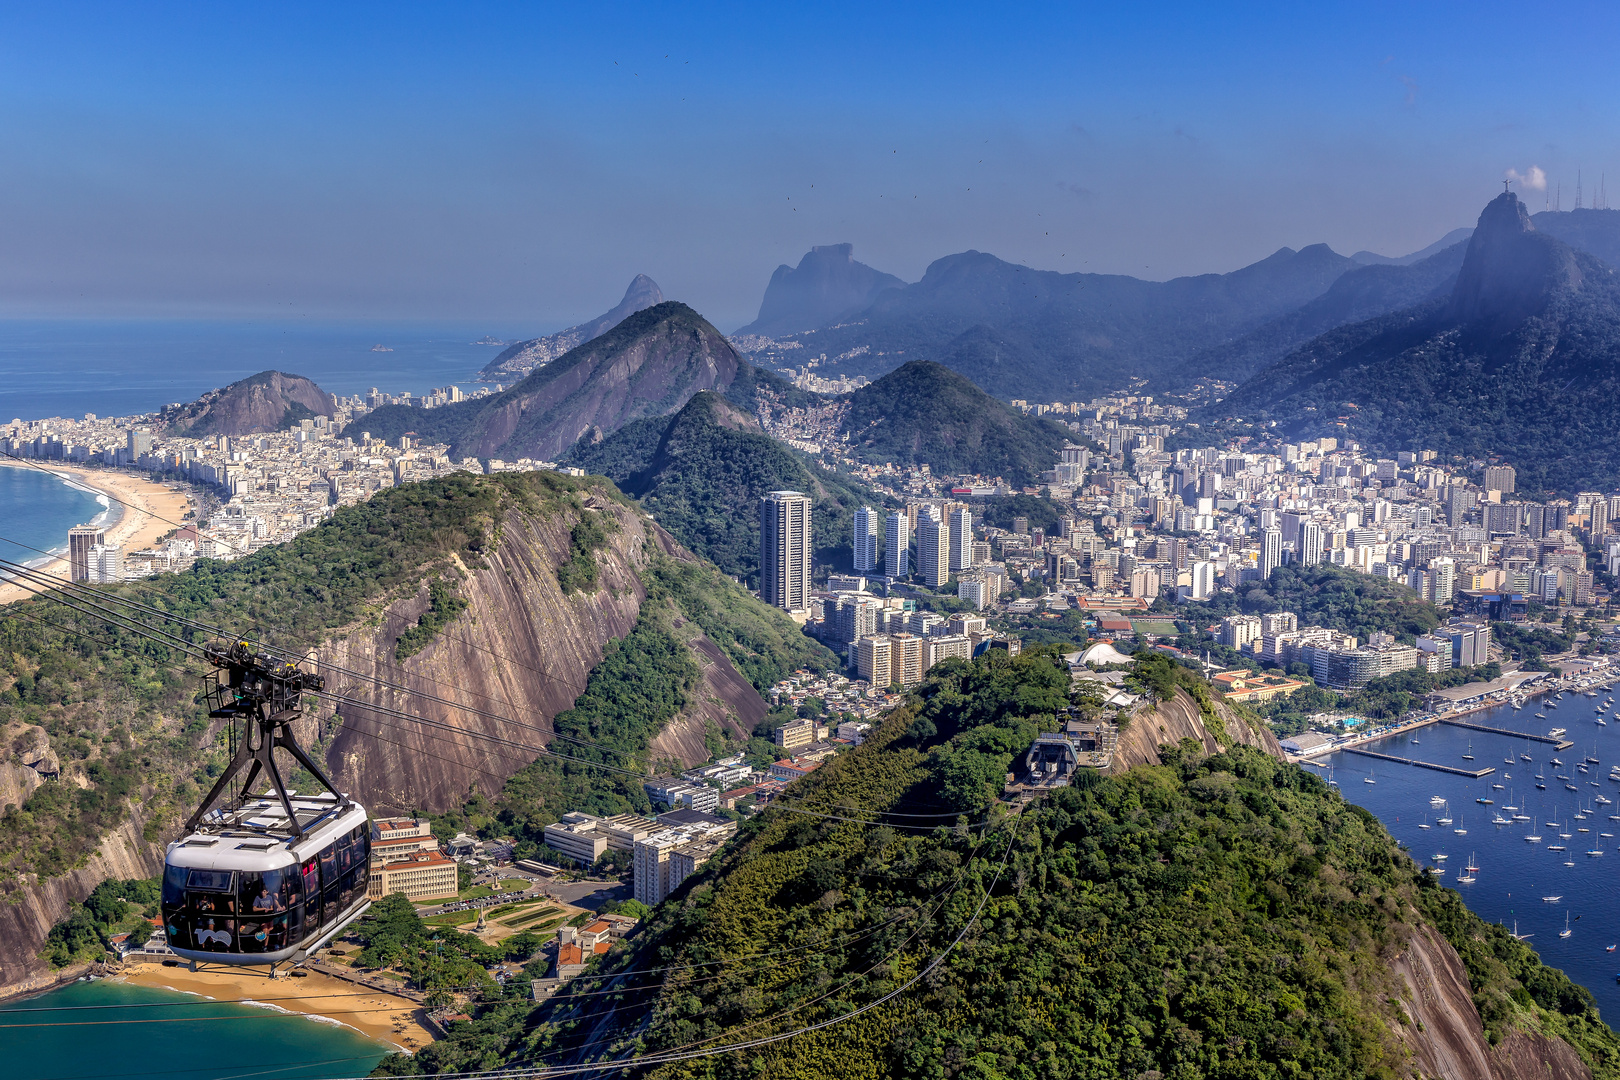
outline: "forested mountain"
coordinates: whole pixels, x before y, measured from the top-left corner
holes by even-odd
[[[1611,267],[1620,267],[1620,210],[1588,209],[1567,211],[1545,211],[1531,215],[1531,221],[1536,229],[1597,257]]]
[[[742,360],[716,329],[685,304],[667,301],[630,315],[611,329],[548,364],[500,394],[432,409],[385,405],[354,422],[344,433],[352,437],[362,430],[390,440],[412,432],[423,441],[449,443],[455,456],[556,459],[585,434],[606,435],[635,420],[674,413],[701,390],[724,389],[735,379]]]
[[[931,464],[934,475],[944,477],[967,473],[1003,478],[1017,486],[1039,483],[1041,473],[1053,467],[1065,442],[1080,439],[1063,424],[1025,414],[992,397],[963,376],[939,364],[915,359],[846,397],[850,407],[839,432],[849,438],[849,451],[863,461],[904,465]]]
[[[1620,484],[1620,450],[1613,437],[1613,417],[1620,414],[1620,283],[1613,268],[1533,228],[1522,202],[1506,193],[1488,204],[1471,239],[1456,284],[1448,296],[1325,334],[1256,377],[1199,417],[1209,438],[1231,427],[1265,423],[1287,437],[1335,434],[1352,438],[1379,454],[1420,447],[1469,458],[1499,456],[1517,467],[1521,490],[1571,490]]]
[[[252,632],[319,665],[329,688],[355,701],[401,708],[421,723],[346,703],[340,716],[324,701],[299,725],[298,736],[341,786],[378,815],[413,810],[467,814],[470,789],[495,797],[527,838],[571,808],[647,809],[636,771],[704,761],[716,750],[744,744],[768,709],[760,693],[797,667],[826,668],[836,661],[781,612],[764,605],[683,548],[606,482],[537,472],[455,476],[383,491],[292,540],[230,563],[201,559],[193,570],[126,585],[93,587],[102,603],[127,598],[234,635]],[[201,661],[104,619],[36,600],[0,608],[0,739],[26,760],[55,762],[62,782],[49,784],[17,760],[0,761],[0,898],[0,993],[39,971],[46,932],[104,878],[148,878],[161,866],[162,850],[227,759],[226,737],[199,699]],[[567,737],[570,756],[632,770],[629,777],[525,749],[548,744],[554,733]],[[147,623],[201,643],[212,636],[145,614]]]
[[[334,415],[336,402],[333,396],[306,377],[274,371],[264,371],[208,393],[193,402],[164,409],[158,418],[169,434],[198,438],[213,435],[233,436],[285,430],[305,419]]]
[[[777,337],[833,325],[842,318],[865,310],[885,289],[902,287],[906,284],[899,278],[853,260],[853,244],[815,246],[801,260],[797,268],[780,265],[770,279],[756,321],[738,330],[738,334],[760,334]]]
[[[631,282],[619,304],[601,316],[550,335],[518,342],[505,349],[480,371],[479,377],[486,382],[525,377],[536,366],[562,356],[571,350],[607,332],[630,315],[663,302],[664,297],[656,283],[646,275],[638,274]]]
[[[674,418],[654,418],[631,424],[598,444],[580,443],[568,457],[568,463],[611,478],[625,492],[639,499],[650,514],[677,539],[727,572],[758,588],[759,500],[770,490],[800,490],[815,498],[813,557],[818,577],[830,569],[845,570],[851,565],[853,513],[863,505],[880,505],[878,495],[831,473],[760,430],[753,417],[717,393],[699,393]]]
[[[494,1002],[413,1058],[387,1058],[379,1075],[434,1074],[540,1060],[558,1066],[644,1056],[638,1075],[674,1078],[1059,1077],[1488,1077],[1494,1080],[1617,1075],[1620,1041],[1600,1020],[1590,996],[1499,926],[1486,924],[1412,861],[1373,817],[1306,772],[1236,741],[1215,712],[1207,683],[1158,656],[1139,663],[1130,680],[1154,700],[1180,703],[1212,724],[1214,750],[1189,738],[1154,755],[1159,762],[1103,779],[1088,774],[1021,809],[996,799],[1010,764],[1074,697],[1057,650],[946,661],[858,748],[830,760],[791,790],[793,804],[745,822],[736,840],[654,912],[649,924],[544,1003]]]

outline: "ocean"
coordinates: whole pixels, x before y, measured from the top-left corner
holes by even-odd
[[[79,524],[109,524],[122,511],[110,508],[106,497],[65,482],[60,478],[26,466],[0,466],[0,537],[0,558],[25,563],[43,562],[40,550],[65,551],[68,530]]]
[[[194,399],[202,393],[269,368],[306,376],[332,392],[351,396],[376,387],[389,393],[418,393],[454,383],[466,390],[477,389],[476,372],[501,350],[472,342],[489,335],[506,339],[533,337],[557,327],[297,321],[67,320],[0,320],[0,425],[15,419],[131,415]],[[377,344],[392,351],[373,352]]]
[[[330,391],[348,396],[376,387],[390,393],[419,393],[451,383],[476,390],[478,370],[501,350],[474,342],[487,336],[509,339],[534,336],[557,327],[344,322],[127,320],[0,320],[0,424],[53,417],[118,416],[150,412],[170,403],[193,400],[202,393],[263,370],[274,369],[306,376]],[[32,469],[0,469],[0,534],[37,549],[64,549],[68,528],[91,520],[104,506],[93,506],[95,498]],[[33,561],[39,553],[0,543],[0,558]],[[379,344],[391,351],[372,351]]]
[[[1602,692],[1597,700],[1568,695],[1547,709],[1542,698],[1531,699],[1520,712],[1505,705],[1463,717],[1469,723],[1543,735],[1556,726],[1565,728],[1573,747],[1560,753],[1550,744],[1436,724],[1366,746],[1373,751],[1461,768],[1495,767],[1495,773],[1476,779],[1339,752],[1323,758],[1345,798],[1373,812],[1416,860],[1445,868],[1440,883],[1461,893],[1470,909],[1489,921],[1518,927],[1548,966],[1559,968],[1594,994],[1606,1022],[1620,1024],[1620,947],[1620,910],[1620,819],[1620,784],[1607,779],[1610,766],[1620,762],[1620,721],[1594,708],[1608,695]],[[1493,817],[1509,805],[1533,819],[1494,826]],[[1442,813],[1429,805],[1433,795],[1448,800],[1452,825],[1437,824]],[[1457,883],[1471,857],[1479,868],[1472,884]],[[1588,757],[1599,758],[1585,774],[1576,767]],[[1561,939],[1568,917],[1571,936]],[[1548,850],[1561,843],[1566,852]]]
[[[268,1077],[283,1080],[365,1076],[391,1048],[329,1020],[319,1020],[266,1007],[210,1003],[193,995],[102,980],[70,984],[46,994],[0,1005],[0,1071],[10,1080],[121,1080],[125,1078],[176,1078],[180,1080],[225,1080],[229,1078]],[[349,1007],[335,998],[334,1011]]]

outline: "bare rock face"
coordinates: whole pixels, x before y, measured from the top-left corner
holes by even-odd
[[[1253,746],[1280,760],[1284,755],[1274,735],[1262,725],[1258,729],[1217,697],[1213,699],[1213,709],[1224,725],[1224,733],[1212,730],[1201,711],[1199,703],[1187,690],[1178,688],[1173,699],[1158,703],[1153,710],[1137,710],[1121,733],[1115,756],[1114,771],[1122,771],[1136,765],[1156,765],[1162,762],[1156,749],[1161,745],[1175,745],[1185,738],[1190,738],[1201,745],[1207,753],[1217,753],[1237,744]]]
[[[161,419],[172,434],[193,437],[212,435],[236,436],[287,429],[300,420],[334,415],[336,405],[335,398],[306,377],[275,371],[265,371],[204,395],[195,402],[164,412]]]
[[[1486,1039],[1483,1024],[1474,1003],[1466,969],[1452,946],[1432,927],[1424,925],[1415,928],[1404,950],[1396,956],[1390,968],[1397,981],[1401,1004],[1413,1023],[1396,1026],[1391,1032],[1409,1051],[1413,1067],[1423,1076],[1488,1080],[1526,1080],[1543,1077],[1552,1080],[1589,1080],[1592,1074],[1571,1046],[1561,1040],[1517,1029],[1494,1048]]]
[[[51,986],[58,978],[39,954],[53,925],[67,914],[70,902],[82,901],[99,883],[110,878],[148,878],[162,873],[163,847],[141,839],[144,822],[139,805],[135,807],[131,818],[105,837],[99,848],[83,866],[61,876],[41,881],[32,879],[5,894],[5,902],[0,902],[0,998]]]

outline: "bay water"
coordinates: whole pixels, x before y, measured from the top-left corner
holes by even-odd
[[[1460,893],[1469,908],[1485,919],[1519,931],[1547,965],[1558,968],[1592,992],[1607,1023],[1620,1024],[1620,964],[1620,932],[1620,819],[1620,784],[1607,779],[1610,767],[1620,761],[1620,719],[1596,707],[1610,694],[1601,690],[1596,700],[1568,693],[1549,708],[1542,698],[1530,698],[1519,712],[1507,704],[1462,717],[1471,724],[1541,735],[1561,726],[1574,746],[1560,752],[1550,743],[1435,724],[1365,746],[1371,751],[1472,770],[1494,767],[1495,772],[1477,779],[1340,752],[1322,758],[1345,798],[1373,812],[1421,864],[1445,868],[1439,883]],[[1493,825],[1494,817],[1513,818],[1512,806],[1532,820]],[[1458,883],[1471,859],[1479,868],[1472,883]],[[1446,800],[1448,813],[1429,804],[1436,795]],[[1450,826],[1437,823],[1442,815],[1453,818]],[[1567,916],[1571,935],[1563,939]]]
[[[210,1002],[194,995],[100,980],[66,985],[49,993],[0,1005],[0,1074],[11,1080],[151,1080],[222,1080],[252,1077],[298,1080],[365,1076],[393,1048],[336,1023],[265,1007]],[[334,1011],[347,1006],[335,999]]]

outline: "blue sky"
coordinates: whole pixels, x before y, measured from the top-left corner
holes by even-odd
[[[1542,169],[1570,207],[1578,167],[1589,193],[1617,156],[1616,11],[1599,5],[1295,5],[823,5],[784,12],[773,6],[398,4],[379,5],[0,5],[0,315],[232,315],[482,320],[514,330],[560,326],[607,309],[639,271],[728,330],[753,317],[770,271],[818,243],[854,242],[860,260],[914,281],[935,257],[972,248],[1042,268],[1165,276],[1235,269],[1287,244],[1404,254],[1473,219],[1508,170]]]

